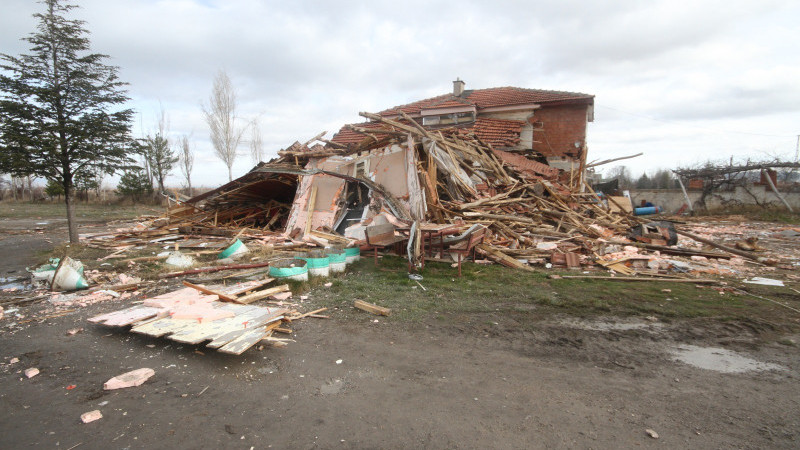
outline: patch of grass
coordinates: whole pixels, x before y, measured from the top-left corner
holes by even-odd
[[[96,220],[101,221],[129,219],[144,215],[157,215],[163,213],[163,208],[143,205],[118,205],[86,204],[78,202],[75,206],[77,220]],[[0,202],[0,218],[15,219],[66,219],[66,206],[62,203],[36,202]]]
[[[67,256],[73,259],[81,261],[87,269],[94,269],[101,263],[96,260],[109,254],[111,252],[106,250],[88,247],[81,244],[62,244],[52,249],[52,251],[43,251],[38,254],[38,258],[43,263],[50,258],[62,258]],[[92,263],[97,261],[97,265]]]
[[[735,215],[742,216],[748,220],[788,224],[800,224],[800,214],[787,211],[784,207],[773,207],[765,208],[757,206],[742,206],[740,207],[731,207],[723,209],[716,209],[708,211],[698,211],[699,216],[726,216]]]
[[[371,259],[365,258],[349,268],[346,276],[330,279],[334,285],[326,292],[316,288],[329,279],[312,279],[309,289],[323,295],[314,295],[315,302],[330,307],[350,307],[355,300],[362,300],[393,309],[390,320],[405,321],[451,318],[488,314],[520,319],[539,317],[554,313],[583,317],[602,315],[631,316],[655,316],[666,319],[712,317],[726,320],[782,317],[775,305],[747,296],[727,292],[723,295],[709,287],[698,287],[691,283],[672,283],[665,281],[639,282],[569,279],[551,279],[547,277],[553,271],[526,273],[496,265],[485,266],[468,263],[463,264],[463,277],[457,278],[457,270],[443,263],[428,263],[422,274],[425,278],[420,282],[427,290],[408,278],[405,261],[396,257],[383,257],[376,268]],[[672,292],[661,292],[668,287]]]

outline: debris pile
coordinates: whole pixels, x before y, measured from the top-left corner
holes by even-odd
[[[727,269],[705,261],[729,261],[731,266],[741,266],[741,257],[772,265],[778,262],[756,255],[753,244],[739,243],[733,247],[714,245],[712,240],[677,229],[669,222],[651,222],[634,216],[629,198],[597,195],[584,180],[585,157],[565,171],[548,165],[532,151],[497,150],[479,138],[470,128],[455,126],[428,130],[401,111],[396,119],[369,113],[360,113],[371,122],[348,126],[348,144],[323,139],[324,132],[303,144],[296,142],[272,161],[259,164],[247,174],[216,189],[170,206],[167,215],[143,226],[115,235],[93,236],[88,244],[115,251],[108,258],[124,256],[126,248],[151,244],[178,245],[183,249],[218,252],[241,241],[266,246],[273,256],[267,262],[304,255],[308,251],[336,247],[371,249],[366,237],[366,227],[391,223],[398,242],[407,242],[406,254],[412,268],[423,269],[425,259],[447,260],[478,255],[503,265],[529,271],[533,265],[562,266],[574,269],[599,266],[623,275],[639,273],[688,274],[686,259],[706,268],[697,273],[728,273]],[[218,269],[211,267],[175,272],[166,276],[184,276]],[[175,259],[175,252],[158,255],[169,260]],[[678,234],[688,238],[678,244]],[[480,240],[469,239],[480,232]],[[248,266],[229,266],[244,270]]]
[[[401,232],[408,234],[413,223],[449,225],[445,227],[420,227],[422,245],[412,246],[411,261],[420,261],[420,252],[427,252],[429,257],[446,257],[448,243],[477,223],[491,230],[476,247],[478,253],[507,266],[527,269],[530,263],[565,258],[573,265],[590,261],[599,240],[623,235],[638,222],[626,214],[614,213],[609,205],[592,192],[583,180],[580,166],[569,172],[556,169],[527,155],[494,149],[474,134],[456,127],[429,131],[406,116],[404,122],[362,112],[363,116],[373,120],[367,127],[350,126],[351,131],[364,136],[358,144],[343,145],[321,139],[321,134],[305,144],[296,143],[279,153],[279,159],[260,164],[242,178],[170,208],[165,226],[193,237],[200,233],[230,236],[237,233],[281,249],[301,250],[334,245],[367,247],[363,232],[367,225],[390,222]],[[310,144],[321,140],[326,146]]]
[[[272,297],[286,299],[278,294],[288,292],[288,285],[259,290],[274,280],[268,279],[225,286],[205,286],[184,282],[187,287],[147,299],[141,304],[89,318],[90,322],[112,327],[131,327],[132,332],[157,337],[166,337],[177,342],[189,344],[198,344],[208,341],[207,347],[215,349],[223,353],[239,355],[260,342],[265,342],[280,347],[291,340],[272,337],[274,332],[292,333],[284,325],[305,317],[325,317],[319,315],[325,308],[302,314],[292,305],[287,305],[281,300],[274,302],[277,306],[268,307],[248,305],[256,300]]]

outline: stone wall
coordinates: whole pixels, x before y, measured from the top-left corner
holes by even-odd
[[[735,190],[714,192],[706,197],[706,205],[709,210],[713,210],[746,206],[752,206],[765,205],[781,209],[785,208],[779,198],[766,185],[750,185],[746,187],[738,186]],[[630,191],[634,206],[640,206],[643,199],[663,208],[666,213],[673,213],[680,209],[686,202],[681,189],[639,189]],[[800,211],[800,192],[780,192],[795,211]],[[701,191],[689,190],[688,194],[693,203],[694,209],[700,209],[698,201],[701,196]]]

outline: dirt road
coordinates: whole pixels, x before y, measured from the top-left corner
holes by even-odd
[[[348,308],[333,311],[331,320],[306,320],[295,325],[295,342],[282,349],[251,350],[239,357],[226,356],[199,346],[187,346],[87,324],[87,318],[125,305],[111,300],[40,322],[21,323],[46,307],[43,303],[19,310],[24,317],[5,317],[0,324],[0,448],[257,448],[797,448],[800,437],[800,353],[797,336],[787,335],[779,342],[760,340],[765,324],[691,320],[663,323],[639,319],[601,318],[590,321],[543,314],[533,331],[521,332],[509,318],[482,314],[445,322],[436,318],[416,324],[374,317]],[[724,347],[755,361],[721,361],[711,371],[675,360],[679,346]],[[24,240],[5,234],[0,244],[7,255],[4,270],[20,269],[44,235],[28,234]],[[118,374],[141,367],[152,367],[157,374],[142,386],[116,391],[102,391],[103,382]],[[82,425],[80,414],[99,408],[104,418]],[[41,373],[28,380],[20,371],[36,366]],[[736,373],[721,372],[739,368],[767,369]],[[75,335],[67,335],[68,329],[85,328]],[[649,429],[659,434],[656,440],[645,432]],[[730,356],[718,349],[711,354]]]

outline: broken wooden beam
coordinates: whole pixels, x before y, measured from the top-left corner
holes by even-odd
[[[244,296],[238,297],[233,299],[234,302],[242,304],[248,304],[261,299],[268,297],[277,293],[289,291],[290,289],[288,285],[284,284],[279,286],[260,291],[255,292]]]
[[[327,310],[328,308],[324,307],[310,312],[304,313],[298,316],[289,317],[285,317],[284,321],[290,322],[294,320],[296,320],[322,312]]]
[[[554,279],[584,279],[595,280],[618,281],[630,281],[637,282],[641,281],[664,282],[688,283],[703,284],[715,284],[720,282],[719,280],[707,279],[678,278],[658,277],[619,276],[602,276],[580,275],[551,275],[547,278]]]
[[[209,273],[226,270],[249,269],[264,267],[270,266],[270,262],[265,263],[245,264],[239,264],[219,266],[209,267],[194,269],[178,272],[173,272],[161,275],[159,278],[170,278],[201,273]]]
[[[377,315],[388,316],[392,313],[390,308],[383,307],[366,302],[362,300],[356,300],[354,303],[354,307]]]
[[[194,289],[205,294],[210,295],[214,295],[218,296],[222,300],[232,302],[236,301],[236,297],[225,294],[225,293],[206,288],[205,286],[194,284],[184,280],[183,285]]]
[[[515,268],[531,272],[536,271],[529,266],[520,262],[514,258],[504,254],[498,250],[486,244],[480,244],[476,247],[477,251],[487,256],[491,259],[507,267]]]
[[[758,256],[746,251],[738,250],[738,249],[719,244],[713,241],[691,233],[677,229],[676,228],[676,233],[690,238],[696,241],[707,244],[724,251],[764,264],[771,266],[774,266],[778,264],[778,260]]]

